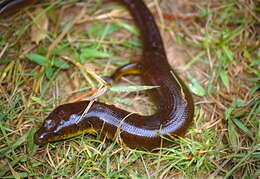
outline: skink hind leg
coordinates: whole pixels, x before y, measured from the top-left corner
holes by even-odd
[[[132,63],[128,64],[118,68],[110,77],[103,77],[103,79],[107,82],[111,84],[112,83],[117,81],[122,77],[128,75],[137,75],[141,73],[141,68],[139,63]]]
[[[3,0],[5,1],[0,2],[0,17],[3,16],[14,13],[14,12],[19,10],[36,2],[38,0]]]

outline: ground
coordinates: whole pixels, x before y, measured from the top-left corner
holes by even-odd
[[[260,48],[259,3],[251,0],[210,1],[172,0],[163,1],[153,0],[145,1],[155,17],[163,38],[169,62],[192,91],[195,103],[194,121],[185,136],[179,139],[171,139],[174,145],[163,148],[158,152],[153,153],[141,150],[128,149],[112,141],[104,141],[99,136],[83,135],[66,141],[40,146],[33,143],[33,134],[44,119],[55,107],[61,104],[89,98],[90,91],[103,85],[98,81],[98,77],[111,74],[117,67],[142,58],[142,43],[139,36],[139,32],[131,17],[123,6],[108,0],[94,0],[84,1],[74,0],[58,1],[47,1],[34,5],[8,17],[0,18],[0,161],[0,177],[6,178],[33,177],[52,177],[118,178],[240,178],[258,178],[260,174],[260,119],[260,92]],[[124,78],[108,91],[100,90],[94,95],[100,101],[134,112],[146,115],[154,112],[153,103],[142,89],[138,76],[129,76]],[[126,86],[136,86],[134,93]]]

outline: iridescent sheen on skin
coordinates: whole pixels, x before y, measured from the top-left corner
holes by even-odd
[[[143,42],[143,59],[137,64],[131,64],[120,68],[111,76],[111,80],[118,80],[122,75],[133,74],[140,74],[142,80],[145,85],[160,86],[160,87],[148,91],[151,95],[153,100],[157,107],[157,111],[154,115],[148,116],[143,116],[136,114],[131,114],[126,111],[113,106],[97,102],[93,103],[87,112],[84,110],[89,106],[89,101],[83,101],[62,105],[56,108],[45,120],[41,128],[35,134],[34,139],[35,143],[42,144],[59,140],[65,139],[85,133],[101,133],[108,136],[113,139],[118,138],[127,146],[133,148],[138,148],[150,150],[157,148],[167,143],[160,137],[165,136],[178,136],[183,135],[191,123],[194,115],[194,106],[192,97],[186,86],[169,65],[162,40],[159,31],[152,15],[142,0],[118,0],[118,2],[123,3],[130,11],[140,29]],[[13,0],[20,3],[11,3],[9,7],[7,1],[11,0],[6,0],[0,3],[0,12],[7,14],[11,11],[17,10],[26,5],[35,2],[31,0]]]

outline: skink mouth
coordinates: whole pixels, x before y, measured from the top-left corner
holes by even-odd
[[[40,144],[44,144],[44,139],[43,141],[42,136],[39,136],[35,135],[34,138],[34,143],[40,145]]]
[[[39,144],[46,144],[48,142],[47,139],[48,133],[46,132],[41,132],[45,130],[41,128],[40,128],[34,135],[34,143]]]

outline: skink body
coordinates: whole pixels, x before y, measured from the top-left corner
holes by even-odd
[[[183,82],[169,65],[160,33],[156,24],[154,18],[145,4],[142,0],[118,0],[118,2],[123,3],[130,11],[140,29],[143,42],[143,58],[136,66],[145,85],[159,86],[160,87],[148,91],[157,107],[157,112],[150,116],[143,116],[136,114],[131,114],[126,111],[113,106],[97,102],[93,103],[87,112],[84,111],[89,106],[89,101],[82,101],[74,103],[66,104],[57,107],[45,120],[41,128],[36,133],[34,139],[37,144],[42,144],[72,137],[83,133],[92,131],[99,132],[112,138],[116,138],[129,147],[134,148],[140,148],[150,150],[157,148],[164,144],[161,136],[174,135],[183,135],[191,123],[193,118],[194,108],[193,100],[189,91]],[[4,14],[29,4],[34,3],[34,0],[14,0],[11,4],[6,0],[0,3],[0,11]],[[122,75],[126,68],[126,75],[128,66],[121,68],[114,73],[113,78]]]

